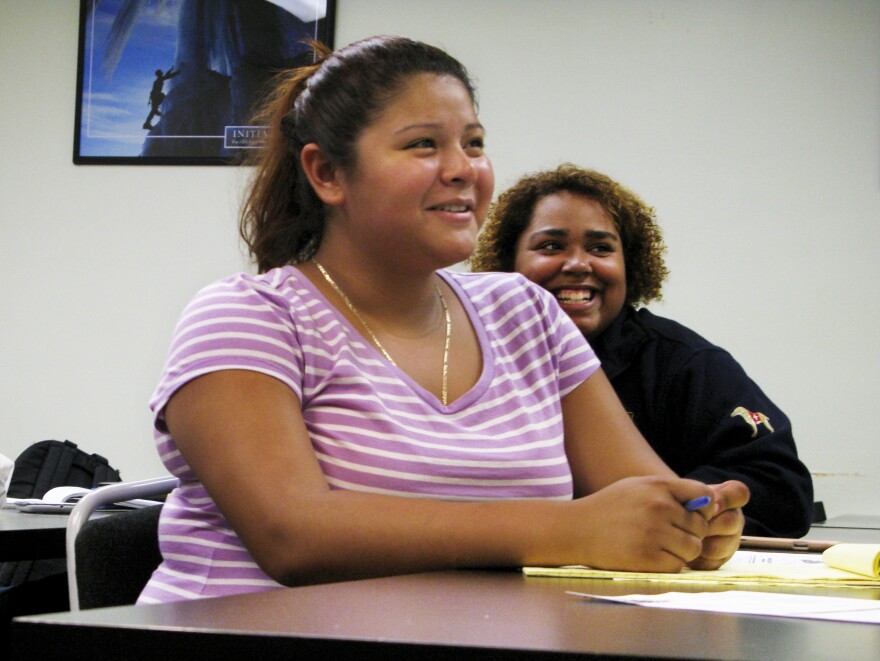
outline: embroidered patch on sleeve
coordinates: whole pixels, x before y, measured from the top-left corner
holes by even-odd
[[[733,410],[729,417],[741,417],[751,427],[752,431],[751,437],[754,438],[758,435],[758,425],[764,425],[770,432],[774,431],[769,419],[765,414],[758,412],[753,412],[744,407],[740,406]]]

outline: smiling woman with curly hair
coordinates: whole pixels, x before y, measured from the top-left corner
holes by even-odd
[[[523,178],[499,197],[485,222],[475,251],[469,261],[472,271],[514,271],[517,243],[531,220],[536,206],[543,198],[565,191],[593,200],[603,207],[618,229],[623,246],[626,271],[627,304],[637,305],[660,299],[662,284],[668,273],[663,257],[666,249],[653,209],[628,189],[601,173],[566,163],[553,170],[541,172]]]
[[[809,529],[812,519],[813,488],[810,474],[798,457],[789,421],[729,353],[677,322],[654,315],[641,305],[660,298],[662,283],[668,272],[663,260],[665,248],[653,209],[628,189],[603,174],[566,163],[556,169],[527,175],[502,194],[491,208],[469,265],[473,271],[517,271],[552,293],[591,344],[613,386],[637,427],[665,462],[679,475],[709,483],[740,479],[751,489],[751,499],[744,509],[746,534],[799,537]]]

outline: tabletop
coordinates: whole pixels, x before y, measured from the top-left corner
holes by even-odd
[[[163,661],[244,657],[265,659],[317,655],[341,659],[376,655],[388,660],[425,656],[433,659],[512,658],[559,658],[573,654],[616,659],[707,659],[752,661],[834,659],[876,661],[880,647],[880,625],[664,610],[588,601],[566,594],[567,590],[605,594],[668,592],[669,586],[645,583],[619,585],[612,581],[526,577],[516,571],[457,571],[418,574],[277,590],[267,592],[151,606],[131,606],[19,618],[13,622],[13,650],[19,654],[39,648],[39,659],[91,660],[112,650],[125,650],[125,659],[153,659],[160,648]],[[880,589],[813,588],[808,593],[880,599]],[[804,589],[786,588],[780,591],[804,593]]]
[[[52,558],[62,558],[66,556],[66,532],[69,514],[35,513],[22,512],[12,508],[1,508],[0,513],[0,561],[22,560]],[[91,517],[103,517],[113,513],[110,511],[94,512]]]
[[[814,524],[814,528],[836,529],[875,530],[880,531],[880,515],[858,514],[845,514],[828,518],[828,519]]]
[[[7,508],[0,510],[0,561],[66,557],[65,539],[68,514],[27,513]]]
[[[880,527],[870,528],[843,527],[829,526],[820,526],[815,524],[810,530],[802,539],[823,540],[845,543],[880,543]]]
[[[129,606],[17,618],[12,625],[14,658],[30,658],[28,652],[39,649],[39,659],[89,660],[123,649],[126,660],[154,659],[159,648],[163,661],[225,658],[239,653],[246,658],[290,658],[296,655],[328,655],[341,659],[374,654],[390,660],[426,656],[433,659],[508,658],[563,658],[575,653],[594,658],[639,659],[706,659],[755,661],[839,659],[876,661],[880,652],[880,625],[666,610],[588,601],[566,594],[568,590],[605,595],[720,590],[730,587],[674,585],[643,582],[526,577],[518,571],[457,571],[417,574],[277,590],[267,592],[151,606]],[[746,589],[880,600],[880,588],[740,587]],[[806,538],[853,542],[880,542],[880,530],[813,527]],[[57,525],[57,516],[39,514],[18,521],[20,527]],[[12,533],[9,517],[0,517],[0,531]]]

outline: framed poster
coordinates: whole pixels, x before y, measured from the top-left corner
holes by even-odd
[[[73,161],[77,164],[182,165],[234,164],[244,151],[259,145],[264,129],[249,125],[249,118],[265,94],[269,80],[276,72],[310,62],[312,55],[304,41],[311,37],[332,47],[336,0],[81,0],[75,132]]]

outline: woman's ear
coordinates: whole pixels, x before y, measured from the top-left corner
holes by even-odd
[[[345,192],[342,184],[344,179],[343,175],[339,167],[332,163],[325,155],[318,145],[314,143],[309,143],[303,147],[300,158],[303,170],[316,194],[326,204],[333,206],[341,206],[345,200]]]

